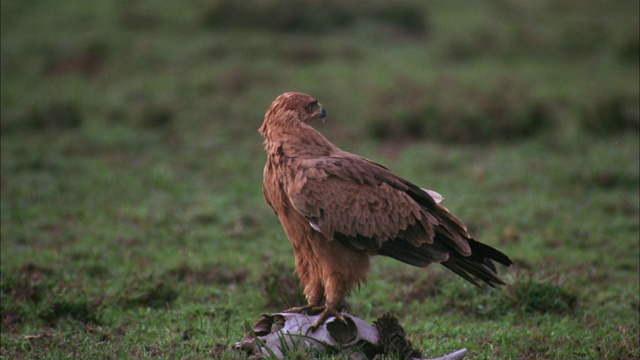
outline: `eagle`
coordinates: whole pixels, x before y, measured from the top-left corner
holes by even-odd
[[[313,315],[321,314],[313,326],[314,330],[331,317],[346,321],[340,311],[347,295],[358,285],[366,280],[371,258],[376,255],[386,256],[423,269],[432,263],[439,263],[476,286],[483,282],[492,287],[506,284],[498,275],[493,261],[508,267],[513,263],[504,253],[471,238],[464,223],[440,204],[442,197],[437,192],[421,188],[379,164],[366,158],[341,150],[309,124],[315,119],[326,120],[325,107],[311,96],[300,92],[287,92],[277,97],[268,108],[259,131],[263,137],[267,158],[263,176],[263,195],[280,221],[292,245],[296,268],[308,305],[285,310]]]

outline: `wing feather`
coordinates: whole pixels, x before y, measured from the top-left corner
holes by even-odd
[[[349,154],[318,159],[298,159],[298,169],[287,182],[287,193],[294,208],[304,216],[316,230],[322,232],[327,238],[337,240],[354,249],[387,255],[417,266],[425,266],[432,262],[447,260],[449,250],[468,256],[471,252],[467,241],[468,235],[463,224],[435,200],[431,194],[394,174],[382,166],[361,157]],[[443,243],[436,246],[424,246],[433,244],[436,237]]]

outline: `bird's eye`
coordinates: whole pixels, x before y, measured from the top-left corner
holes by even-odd
[[[318,101],[316,100],[312,100],[314,101],[309,102],[308,107],[311,111],[315,110],[315,109],[317,106],[318,105]]]

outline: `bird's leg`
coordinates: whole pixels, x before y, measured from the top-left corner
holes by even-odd
[[[323,310],[319,317],[312,326],[313,332],[329,318],[333,317],[346,324],[346,320],[339,310],[341,310],[341,306],[344,298],[352,285],[350,280],[345,278],[345,274],[338,272],[331,272],[324,284],[326,302]]]
[[[283,311],[289,313],[300,313],[308,315],[316,315],[324,311],[325,307],[321,305],[323,301],[324,295],[324,289],[321,282],[317,279],[314,281],[309,281],[305,282],[304,289],[304,294],[308,301],[308,305],[300,307],[293,307],[290,309]]]

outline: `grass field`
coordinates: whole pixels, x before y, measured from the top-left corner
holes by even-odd
[[[446,1],[344,2],[261,1],[175,2],[135,1],[90,2],[5,1],[1,3],[1,351],[2,359],[123,358],[244,358],[229,349],[261,313],[277,311],[303,302],[293,270],[293,254],[280,225],[261,195],[261,177],[265,158],[258,129],[267,106],[279,93],[294,90],[310,93],[328,108],[328,122],[314,125],[338,146],[380,162],[413,182],[444,194],[446,206],[463,219],[475,237],[510,254],[516,266],[499,271],[509,285],[500,290],[482,291],[436,265],[424,271],[384,258],[375,259],[368,283],[349,298],[349,311],[370,322],[390,311],[399,318],[414,345],[433,357],[466,346],[470,359],[637,359],[640,355],[640,257],[639,50],[637,2],[595,0],[450,2]]]

